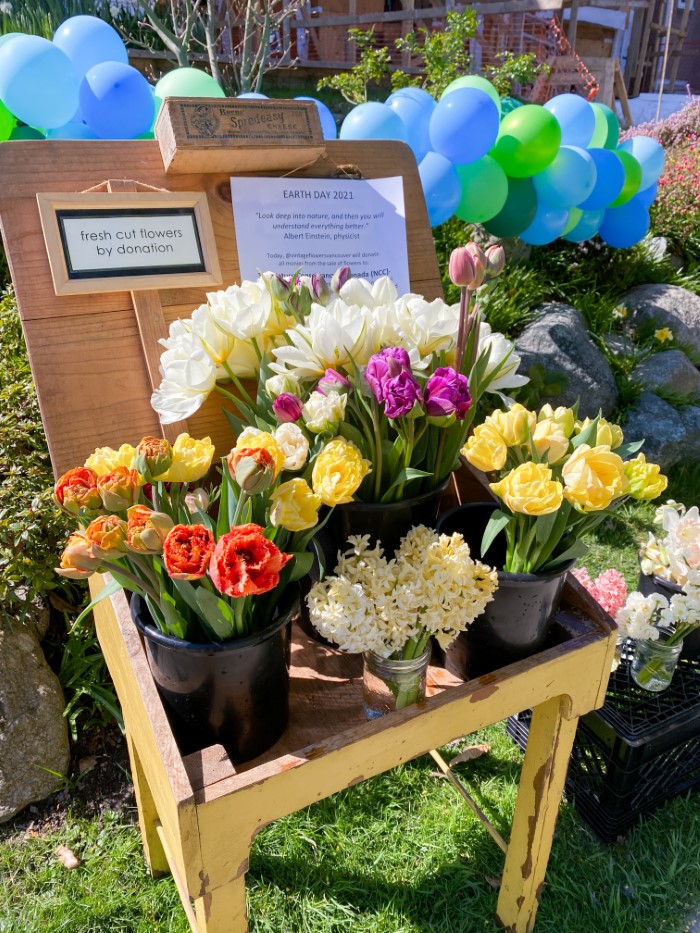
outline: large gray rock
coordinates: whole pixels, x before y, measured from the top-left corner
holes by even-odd
[[[625,441],[645,440],[642,450],[648,461],[658,463],[664,471],[682,460],[694,461],[700,457],[700,409],[696,406],[686,406],[679,410],[675,408],[649,391],[644,391],[629,414],[623,426]]]
[[[516,347],[522,358],[519,370],[525,373],[531,366],[540,363],[547,372],[565,373],[568,382],[562,393],[554,397],[542,397],[542,401],[557,405],[571,406],[578,400],[580,417],[594,417],[601,408],[604,415],[609,415],[618,403],[618,392],[612,371],[604,355],[591,341],[583,316],[574,308],[562,303],[548,303],[536,310],[537,317],[523,332],[516,342]]]
[[[43,799],[54,791],[61,782],[52,772],[66,775],[69,763],[69,748],[67,723],[63,715],[65,704],[58,679],[48,666],[33,630],[18,624],[13,630],[0,628],[0,779],[0,823],[8,820],[30,803]]]
[[[621,301],[632,313],[631,318],[632,322],[653,320],[660,326],[670,328],[676,340],[688,344],[700,354],[700,298],[693,293],[679,286],[658,284],[660,285],[640,285],[630,290]]]
[[[680,350],[668,350],[655,354],[645,360],[636,367],[632,373],[632,378],[641,382],[650,389],[665,388],[691,396],[700,395],[700,372],[690,361],[684,352]]]

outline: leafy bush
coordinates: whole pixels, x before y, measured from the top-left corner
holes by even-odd
[[[687,104],[679,111],[662,120],[650,122],[631,127],[620,135],[620,141],[639,135],[648,136],[658,140],[666,150],[676,146],[685,146],[691,139],[697,139],[700,135],[700,97],[689,97]]]
[[[673,147],[667,153],[667,159],[663,174],[659,180],[657,196],[651,208],[651,215],[654,232],[671,238],[685,253],[700,255],[700,199],[698,195],[700,191],[700,136],[695,136],[684,146]]]

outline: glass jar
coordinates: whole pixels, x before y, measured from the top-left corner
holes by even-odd
[[[421,705],[425,702],[427,670],[431,654],[430,643],[421,655],[415,658],[403,660],[384,658],[371,651],[364,653],[363,694],[365,713],[369,721],[392,711],[401,709],[414,704]]]
[[[669,644],[663,641],[637,640],[631,666],[631,675],[637,685],[651,692],[661,692],[670,685],[679,657],[683,648],[683,641],[673,644]]]

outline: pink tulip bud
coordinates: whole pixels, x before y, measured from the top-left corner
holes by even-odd
[[[274,274],[269,281],[269,286],[272,297],[279,302],[284,302],[289,299],[292,289],[289,282],[282,276],[278,274]]]
[[[331,292],[325,279],[322,275],[312,274],[311,279],[311,293],[314,301],[326,306],[331,296]]]
[[[499,275],[504,269],[506,258],[504,248],[500,245],[493,245],[485,252],[488,260],[488,270],[491,275],[495,277]]]
[[[464,288],[471,288],[475,275],[475,268],[473,260],[470,254],[465,247],[458,247],[453,250],[450,256],[448,270],[450,279],[454,285]]]
[[[302,414],[302,410],[303,406],[301,400],[297,396],[290,393],[282,393],[273,401],[272,406],[277,419],[282,423],[290,423],[298,421]]]
[[[331,290],[338,295],[341,289],[351,277],[351,271],[349,266],[342,266],[334,274],[331,281]]]
[[[473,284],[470,286],[471,290],[476,290],[483,284],[486,274],[488,266],[488,261],[484,255],[485,262],[482,262],[479,257],[474,256],[473,259],[475,270],[475,274]]]
[[[473,241],[468,242],[465,247],[473,259],[478,259],[485,268],[488,266],[488,261],[485,253],[477,243]]]

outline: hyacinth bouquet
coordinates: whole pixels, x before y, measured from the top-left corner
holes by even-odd
[[[215,450],[207,438],[197,441],[183,433],[172,445],[159,438],[144,438],[137,447],[99,448],[82,466],[68,471],[55,484],[55,498],[61,508],[81,523],[68,542],[56,572],[74,579],[84,579],[96,572],[110,572],[116,584],[143,597],[160,632],[192,642],[215,642],[238,638],[263,630],[270,623],[286,585],[308,572],[311,560],[307,545],[319,525],[318,512],[322,502],[332,503],[328,496],[328,475],[337,473],[337,452],[320,450],[313,470],[308,462],[308,446],[260,432],[252,439],[242,434],[233,450],[221,462],[221,481],[207,489],[193,486],[208,475]],[[364,465],[343,463],[338,481],[350,497],[364,476]]]
[[[580,537],[596,526],[612,511],[629,499],[650,500],[661,494],[668,484],[656,464],[647,463],[643,454],[627,460],[623,459],[638,451],[640,443],[624,445],[622,429],[599,416],[594,419],[577,420],[574,409],[545,406],[537,413],[515,403],[507,412],[496,411],[477,427],[462,451],[467,461],[480,470],[498,476],[489,486],[501,502],[486,528],[482,544],[483,555],[498,534],[504,531],[506,538],[506,571],[521,573],[549,572],[584,554],[587,549]]]
[[[312,587],[307,599],[311,621],[326,638],[348,652],[373,652],[381,658],[403,661],[418,658],[425,653],[432,636],[444,650],[482,612],[497,586],[496,571],[471,558],[469,548],[460,534],[441,535],[423,525],[409,530],[392,560],[386,558],[379,542],[370,548],[369,536],[351,536],[348,542],[349,549],[340,555],[334,573]],[[416,701],[418,675],[416,681],[403,686],[396,697],[395,708],[400,709]]]
[[[338,270],[329,287],[320,276],[284,278],[270,274],[211,295],[189,320],[173,323],[161,362],[163,381],[151,399],[164,424],[191,416],[214,390],[233,401],[236,412],[227,412],[236,434],[247,428],[270,432],[286,425],[299,431],[310,445],[312,459],[320,448],[334,440],[345,452],[372,465],[354,497],[361,502],[394,502],[437,488],[453,470],[484,391],[498,392],[524,384],[528,379],[517,373],[519,359],[511,342],[482,322],[470,299],[487,277],[499,274],[505,261],[500,246],[484,253],[473,244],[455,251],[449,272],[467,297],[454,307],[413,294],[400,295],[386,276],[373,284],[351,276],[348,269]],[[243,379],[258,376],[257,393],[248,392]]]

